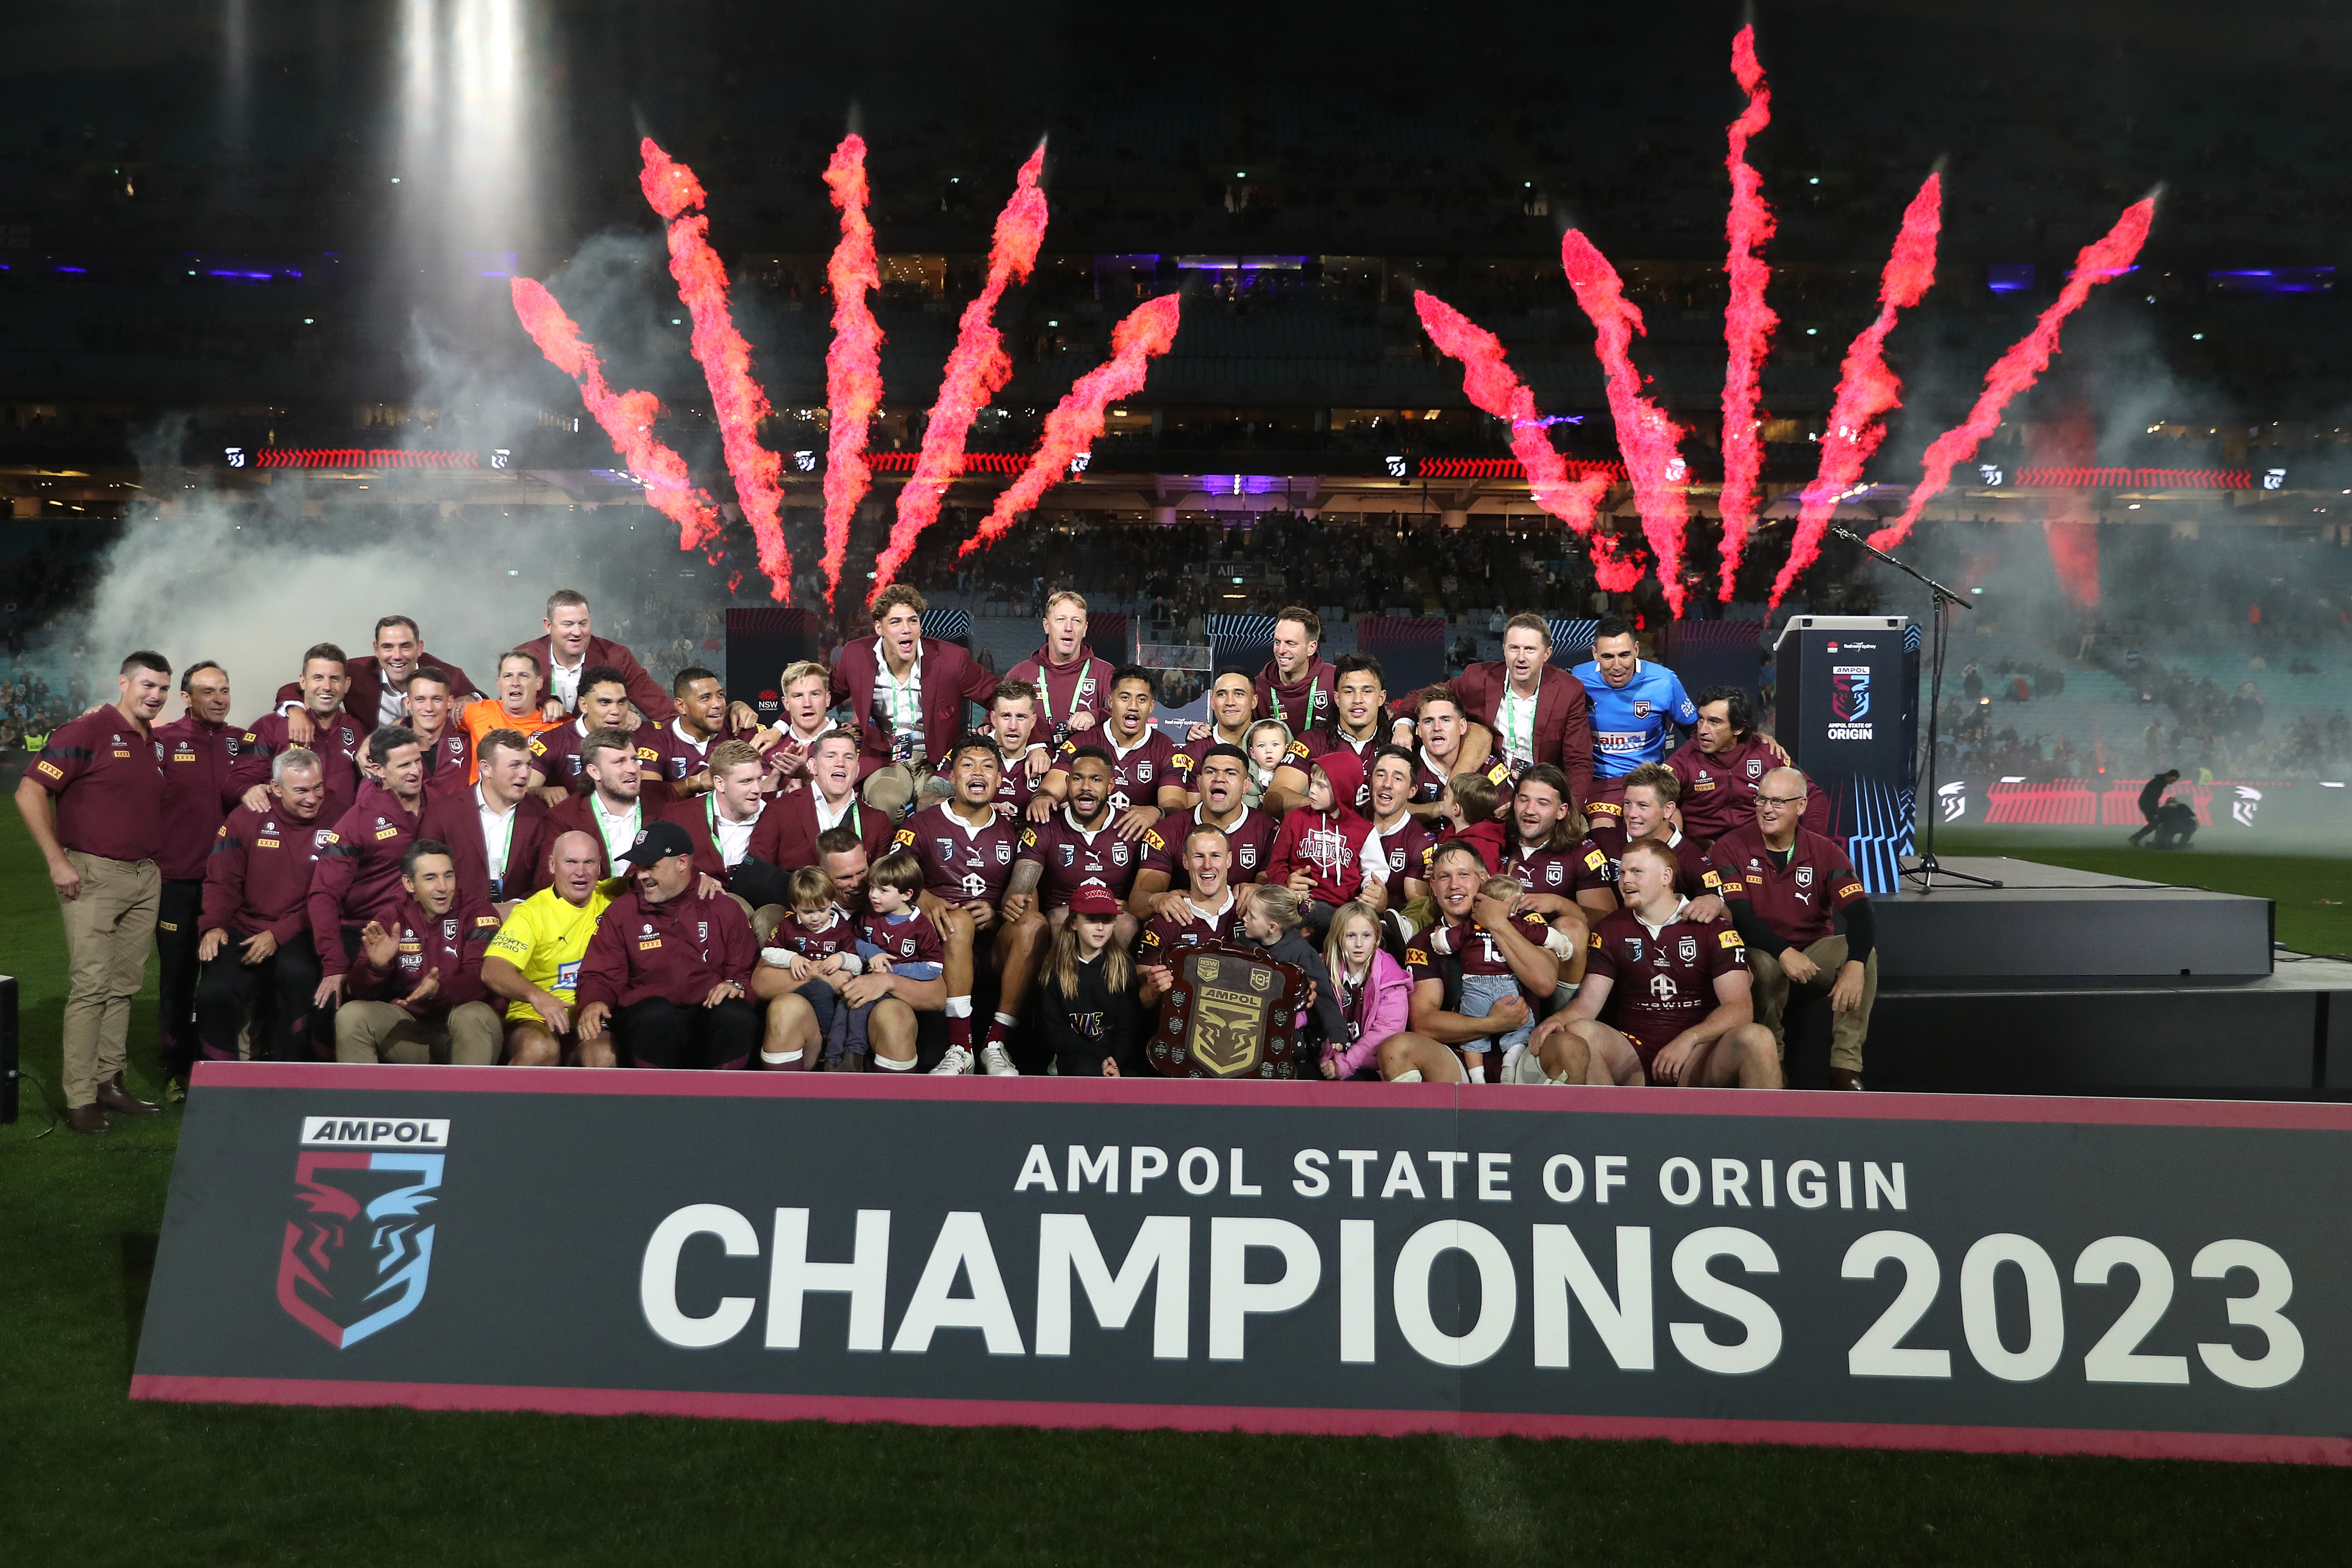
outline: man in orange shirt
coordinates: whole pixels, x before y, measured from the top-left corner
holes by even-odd
[[[527,738],[556,727],[564,721],[545,719],[541,713],[541,694],[544,686],[544,671],[538,655],[526,649],[517,649],[501,656],[496,683],[499,693],[496,700],[485,699],[466,705],[459,717],[471,740],[475,763],[467,769],[467,784],[478,782],[478,758],[482,738],[494,730],[513,730]]]

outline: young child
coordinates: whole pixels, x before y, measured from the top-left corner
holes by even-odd
[[[786,887],[792,917],[777,928],[771,946],[761,951],[761,962],[790,973],[814,1014],[824,1046],[823,1061],[827,1068],[838,1068],[854,1029],[857,1052],[866,1051],[865,1016],[871,1008],[851,1009],[838,1005],[841,984],[864,970],[856,950],[858,932],[850,916],[838,905],[836,885],[823,869],[809,866],[793,871]]]
[[[1318,758],[1308,766],[1309,786],[1306,803],[1284,816],[1263,880],[1289,889],[1300,897],[1304,929],[1310,942],[1322,942],[1330,929],[1334,909],[1355,899],[1363,887],[1362,850],[1371,826],[1345,803],[1354,800],[1361,777],[1362,761],[1344,747]]]
[[[1067,917],[1054,935],[1039,973],[1037,1019],[1059,1076],[1130,1077],[1141,1068],[1140,1049],[1153,1022],[1139,999],[1140,977],[1129,952],[1111,941],[1120,909],[1115,898],[1100,883],[1087,883],[1074,890]]]
[[[920,916],[915,903],[925,885],[922,865],[910,852],[900,850],[885,856],[871,867],[865,889],[868,912],[857,918],[855,953],[866,973],[898,973],[916,982],[939,978],[943,966],[943,941],[934,922]],[[866,1027],[873,1004],[849,1009],[843,1049],[853,1056],[868,1048]]]
[[[1378,1058],[1381,1044],[1407,1026],[1412,980],[1401,964],[1381,947],[1381,926],[1375,910],[1362,902],[1348,902],[1332,914],[1323,954],[1348,1030],[1344,1038],[1325,1041],[1319,1068],[1326,1079],[1379,1079]]]
[[[1459,1013],[1467,1017],[1485,1017],[1507,998],[1522,995],[1516,978],[1509,973],[1475,974],[1462,974]],[[1466,924],[1457,930],[1440,921],[1423,936],[1429,946],[1436,953],[1451,953],[1463,940],[1475,940],[1475,927]],[[1490,1080],[1510,1082],[1507,1067],[1528,1039],[1536,1020],[1531,1008],[1529,1021],[1500,1037],[1496,1047],[1507,1068]],[[1526,890],[1514,878],[1497,875],[1487,879],[1479,886],[1481,894],[1501,900],[1507,907],[1514,905]]]
[[[1505,828],[1499,816],[1500,795],[1496,784],[1483,772],[1466,772],[1454,775],[1438,808],[1446,826],[1439,834],[1439,842],[1458,838],[1469,841],[1476,847],[1483,862],[1490,871],[1500,869],[1504,854]]]
[[[1265,719],[1254,722],[1244,734],[1244,749],[1248,757],[1248,783],[1244,795],[1245,806],[1258,808],[1276,771],[1285,763],[1294,741],[1287,724],[1277,719]]]
[[[1301,1008],[1297,1020],[1297,1060],[1304,1058],[1308,1048],[1316,1048],[1348,1037],[1347,1020],[1338,1002],[1336,988],[1323,960],[1298,932],[1301,922],[1297,897],[1286,889],[1258,882],[1236,890],[1240,898],[1240,927],[1242,935],[1263,948],[1270,958],[1298,967],[1314,985],[1311,1008]],[[1310,1009],[1316,1023],[1308,1025]]]

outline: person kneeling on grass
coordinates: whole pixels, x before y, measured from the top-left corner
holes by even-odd
[[[1409,1015],[1413,982],[1402,965],[1381,946],[1381,933],[1378,913],[1370,904],[1351,900],[1332,913],[1324,955],[1338,1003],[1346,1020],[1346,1036],[1325,1041],[1318,1068],[1326,1079],[1378,1079],[1377,1059],[1383,1042],[1404,1029]]]
[[[1517,1058],[1513,1081],[1559,1084],[1778,1088],[1783,1083],[1773,1036],[1753,1020],[1745,946],[1737,929],[1688,919],[1688,902],[1676,892],[1677,862],[1671,847],[1647,837],[1628,846],[1621,860],[1619,891],[1626,905],[1602,918],[1592,932],[1585,976],[1570,1007],[1544,1021],[1529,1050]]]
[[[1140,1069],[1142,1042],[1152,1026],[1150,1012],[1140,999],[1140,974],[1126,949],[1111,941],[1121,914],[1118,902],[1107,887],[1090,882],[1072,891],[1066,919],[1053,935],[1040,972],[1036,1016],[1060,1076],[1129,1077]]]

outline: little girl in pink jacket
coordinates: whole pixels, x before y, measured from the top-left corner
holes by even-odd
[[[1349,1025],[1349,1039],[1325,1043],[1319,1066],[1326,1079],[1377,1079],[1380,1045],[1407,1026],[1412,984],[1408,972],[1380,946],[1380,925],[1376,913],[1363,902],[1350,901],[1334,912],[1325,949],[1326,962]]]

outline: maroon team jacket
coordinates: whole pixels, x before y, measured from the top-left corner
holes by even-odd
[[[606,665],[620,672],[626,686],[629,699],[650,723],[667,724],[677,712],[672,699],[655,682],[625,645],[591,635],[583,658],[583,670]],[[551,671],[554,666],[551,637],[545,636],[517,645],[519,650],[531,653],[540,659],[543,675]]]
[[[351,683],[345,696],[344,709],[362,723],[362,737],[375,728],[384,686],[378,661],[372,654],[347,658],[344,668]],[[453,714],[468,694],[484,695],[459,666],[426,652],[418,659],[418,668],[437,667],[449,675],[452,682]],[[289,682],[278,688],[275,703],[281,711],[289,704],[299,705],[302,700],[299,683]]]
[[[966,731],[962,706],[966,700],[986,705],[1000,679],[983,668],[960,647],[926,637],[919,641],[926,762],[941,760]],[[891,736],[877,724],[873,709],[881,669],[876,637],[865,636],[843,646],[831,673],[831,700],[837,704],[846,700],[860,738],[860,777],[896,760]]]
[[[614,1011],[657,997],[679,1006],[699,1006],[718,984],[730,980],[748,989],[757,957],[756,940],[742,908],[730,898],[697,899],[690,889],[661,904],[646,904],[634,889],[615,899],[601,918],[584,955],[575,997],[580,1007],[597,1002]]]
[[[224,929],[244,938],[268,930],[280,947],[303,938],[309,926],[308,894],[329,825],[323,814],[308,821],[297,819],[274,801],[268,810],[257,813],[238,805],[217,830],[206,864],[200,930]]]
[[[547,883],[547,805],[534,795],[525,795],[515,808],[502,884],[494,900],[489,879],[488,847],[474,787],[427,793],[417,837],[447,844],[457,867],[461,900],[502,901],[522,899]]]
[[[421,818],[410,816],[389,791],[373,781],[362,784],[352,806],[335,823],[322,844],[309,898],[310,928],[325,976],[342,974],[350,968],[340,932],[343,923],[360,924],[403,897],[400,859],[416,837]]]
[[[163,847],[157,865],[166,880],[193,880],[204,878],[217,830],[244,789],[235,782],[235,767],[245,731],[238,726],[207,723],[191,713],[150,730],[163,766]]]
[[[413,899],[404,898],[397,907],[382,910],[375,916],[396,938],[397,951],[391,971],[376,970],[362,947],[350,972],[347,993],[355,998],[391,1001],[417,1017],[439,1017],[457,1006],[488,996],[480,973],[488,947],[501,923],[488,903],[461,895],[447,915],[432,917]],[[400,1001],[422,983],[428,971],[439,975],[436,993],[417,1006]]]
[[[1592,747],[1589,699],[1582,686],[1572,675],[1547,663],[1541,669],[1532,737],[1533,762],[1559,767],[1568,775],[1578,808],[1590,795],[1592,779]],[[1461,700],[1466,716],[1496,732],[1493,751],[1499,759],[1505,747],[1496,723],[1502,700],[1510,682],[1507,667],[1498,660],[1472,663],[1447,682]],[[1408,700],[1393,708],[1396,716],[1415,717],[1418,707]]]

